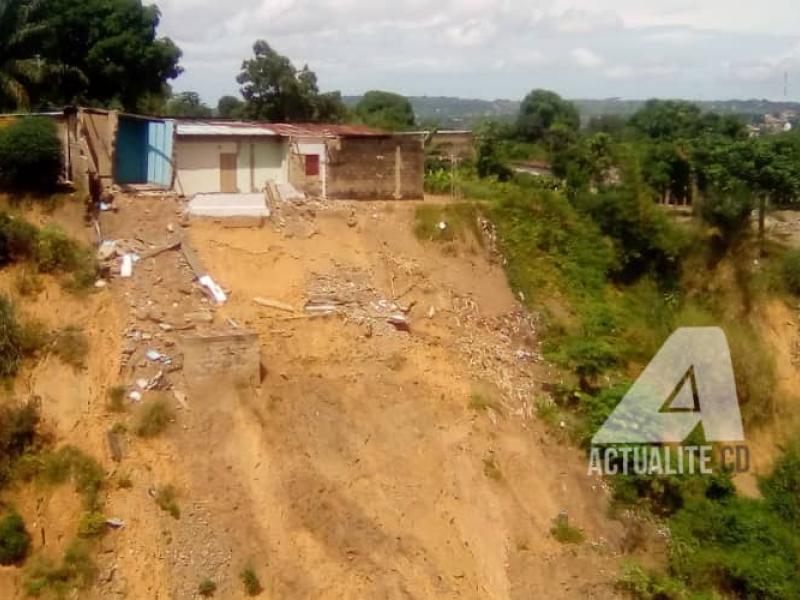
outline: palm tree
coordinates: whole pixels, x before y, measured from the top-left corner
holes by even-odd
[[[30,109],[30,86],[42,79],[45,63],[33,50],[35,39],[44,32],[45,27],[44,23],[34,23],[31,17],[40,5],[40,0],[0,0],[0,107],[7,109],[26,110]]]

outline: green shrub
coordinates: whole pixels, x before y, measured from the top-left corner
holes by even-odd
[[[253,567],[252,566],[248,566],[239,574],[244,586],[245,592],[248,596],[257,596],[264,590],[257,575]]]
[[[78,244],[68,236],[65,232],[55,225],[47,225],[40,230],[35,251],[35,261],[40,271],[44,273],[65,272],[71,271],[79,267],[82,259],[82,250]]]
[[[31,540],[21,516],[13,512],[0,519],[0,565],[6,566],[19,563],[23,561],[27,555]]]
[[[102,513],[94,511],[86,511],[81,515],[78,527],[78,536],[82,538],[88,538],[99,537],[107,531],[106,518]]]
[[[781,270],[784,284],[791,293],[796,295],[800,295],[800,250],[793,250],[786,253],[782,259]]]
[[[70,480],[74,483],[76,491],[83,496],[83,503],[86,511],[96,511],[100,504],[100,495],[105,477],[105,473],[101,465],[94,459],[73,446],[65,446],[55,451],[44,453],[37,457],[29,467],[32,476],[36,477],[45,484],[54,485],[62,484]]]
[[[83,368],[89,352],[89,342],[85,333],[79,328],[75,326],[67,326],[57,333],[54,337],[52,349],[54,353],[66,364],[76,368]]]
[[[800,450],[797,445],[793,445],[784,453],[776,463],[772,474],[768,477],[760,479],[760,488],[764,497],[772,510],[786,522],[791,524],[795,529],[800,527]]]
[[[177,502],[177,490],[173,485],[170,484],[157,488],[155,499],[158,506],[163,510],[171,515],[174,519],[179,519],[181,513],[180,508]]]
[[[57,565],[50,561],[41,559],[29,569],[25,583],[26,593],[37,598],[49,590],[59,598],[68,596],[76,590],[88,588],[94,580],[97,570],[85,543],[76,539],[65,550],[61,563]]]
[[[582,531],[578,528],[571,525],[566,514],[560,514],[554,521],[550,531],[551,535],[559,542],[565,544],[579,544],[583,542],[585,537]]]
[[[800,598],[800,542],[796,529],[791,527],[763,501],[732,497],[722,501],[715,501],[705,498],[691,500],[670,520],[671,540],[669,562],[672,572],[698,590],[713,588],[727,591],[731,597],[773,600],[795,600]]]
[[[201,596],[208,597],[213,596],[217,588],[217,586],[215,582],[208,578],[201,581],[198,587],[198,591]]]
[[[118,413],[125,412],[126,408],[125,404],[125,400],[127,389],[124,385],[117,385],[112,387],[108,391],[108,399],[109,397],[108,407],[111,412]]]
[[[23,219],[14,217],[4,212],[0,212],[0,267],[10,263],[29,259],[34,256],[36,248],[38,232],[37,227]]]
[[[619,589],[637,600],[684,600],[688,596],[685,586],[682,582],[671,577],[646,571],[636,564],[624,563],[620,577],[617,583]]]
[[[455,180],[451,171],[443,168],[426,171],[424,179],[424,189],[426,193],[435,194],[449,194],[453,187]]]
[[[141,408],[135,430],[137,435],[147,438],[154,437],[160,434],[167,428],[174,418],[174,412],[166,400],[161,399],[157,399],[145,405]]]
[[[62,149],[55,125],[51,120],[45,118],[27,117],[18,120],[0,132],[0,181],[4,186],[15,189],[32,190],[45,190],[53,188],[57,182],[61,172],[62,158]]]

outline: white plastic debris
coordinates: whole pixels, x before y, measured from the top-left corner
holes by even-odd
[[[212,279],[210,275],[204,275],[198,280],[201,285],[206,288],[214,299],[219,304],[224,304],[227,300],[227,296],[220,286]]]
[[[138,391],[131,391],[128,395],[129,399],[133,401],[139,403],[142,399],[142,394]]]
[[[128,278],[132,277],[133,271],[133,255],[129,254],[125,254],[122,258],[122,262],[120,270],[120,276],[123,278]]]
[[[442,231],[446,230],[448,226],[446,222],[443,221],[438,224],[438,228]]]
[[[125,527],[125,523],[122,519],[116,518],[108,518],[105,522],[108,526],[114,529],[119,529]]]
[[[163,359],[164,358],[162,354],[155,350],[148,350],[146,354],[147,358],[152,361],[159,361]]]

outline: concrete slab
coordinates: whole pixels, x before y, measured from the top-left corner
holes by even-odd
[[[266,218],[271,215],[266,203],[265,193],[242,193],[238,194],[220,193],[196,194],[189,203],[189,213],[194,216],[218,218],[237,217],[255,217]]]

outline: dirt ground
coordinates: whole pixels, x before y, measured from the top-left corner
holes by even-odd
[[[535,316],[525,314],[508,288],[502,269],[477,240],[466,238],[448,247],[417,240],[413,233],[414,204],[398,202],[306,206],[283,212],[263,227],[233,228],[207,221],[183,222],[181,204],[172,199],[122,198],[118,213],[102,215],[103,234],[140,253],[182,236],[230,297],[218,308],[200,290],[178,250],[137,262],[132,279],[113,278],[108,286],[81,300],[52,285],[27,309],[52,322],[84,323],[92,339],[87,369],[74,370],[49,357],[22,378],[16,396],[35,393],[43,398],[43,414],[60,442],[76,444],[103,462],[111,481],[124,474],[134,483],[128,490],[110,484],[105,514],[125,520],[125,528],[109,532],[98,544],[98,584],[80,598],[198,598],[198,583],[208,577],[218,585],[215,598],[244,598],[239,574],[248,565],[258,573],[266,598],[613,598],[626,527],[608,516],[608,493],[599,480],[588,478],[583,454],[550,432],[535,416],[534,399],[542,384],[556,377],[539,358]],[[229,331],[233,328],[258,332],[264,378],[257,389],[233,385],[222,376],[209,385],[185,380],[180,367],[180,334]],[[55,557],[73,533],[80,506],[72,493],[25,489],[13,499],[34,530],[46,529],[45,544],[36,536],[36,551]],[[119,383],[132,387],[137,378],[160,382],[143,394],[142,405],[162,396],[175,405],[176,421],[162,436],[146,441],[130,433],[140,406],[131,401],[127,414],[112,414],[107,407],[107,388]],[[586,542],[566,546],[553,538],[549,530],[559,513],[585,532]],[[167,483],[176,486],[181,514],[176,520],[155,504],[152,490]],[[105,439],[114,423],[126,424],[121,463],[113,462]],[[17,569],[0,569],[0,597],[22,598]],[[312,317],[303,306],[318,296],[343,300],[333,314]],[[154,364],[143,356],[151,348],[171,357],[171,365]],[[254,303],[254,297],[280,301],[295,310],[279,310]],[[410,332],[386,322],[392,314],[407,314]],[[187,394],[185,404],[175,401],[175,391]]]

